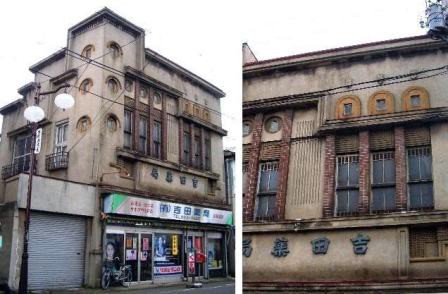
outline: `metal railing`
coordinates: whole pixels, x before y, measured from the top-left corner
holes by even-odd
[[[30,167],[30,160],[28,156],[26,159],[17,161],[11,164],[2,167],[2,179],[6,179],[15,175],[19,174],[23,172],[28,172]]]
[[[50,154],[46,156],[45,166],[47,171],[49,171],[61,169],[65,169],[68,167],[69,159],[69,153],[67,152],[60,152],[56,153]]]

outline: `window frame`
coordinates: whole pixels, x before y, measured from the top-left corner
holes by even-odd
[[[335,162],[336,166],[335,181],[334,198],[335,196],[334,207],[334,216],[340,216],[357,215],[359,212],[359,192],[360,188],[359,181],[359,176],[360,172],[359,171],[360,167],[359,158],[359,153],[350,153],[346,154],[341,154],[336,156]],[[348,160],[352,160],[356,157],[357,161],[353,161],[348,163],[354,163],[356,162],[358,166],[357,183],[356,185],[352,185],[342,186],[339,185],[339,160],[344,158],[348,158]],[[346,211],[338,211],[338,191],[348,191],[348,201],[350,196],[350,191],[357,191],[358,194],[357,197],[356,211],[350,211],[349,209]],[[347,172],[348,177],[347,178],[348,184],[350,181],[350,167],[349,165]],[[349,201],[347,207],[350,208],[350,203]]]
[[[67,148],[68,134],[68,128],[69,124],[67,120],[66,122],[62,122],[55,125],[55,131],[54,150],[53,154],[54,153],[60,154],[64,152]],[[63,140],[59,141],[60,134],[59,132],[61,129]]]
[[[256,220],[274,220],[277,216],[277,210],[276,212],[277,207],[276,202],[277,198],[276,197],[278,190],[279,163],[279,161],[269,161],[265,162],[261,162],[259,165],[257,184],[257,188],[256,199],[255,203],[254,216]],[[270,172],[267,180],[268,184],[268,191],[260,192],[260,187],[262,179],[262,172],[266,172],[266,170]],[[260,198],[268,198],[268,206],[266,211],[263,215],[259,215],[260,203]],[[271,190],[270,184],[271,182],[272,171],[276,171],[276,185],[275,190]],[[274,207],[269,207],[269,203],[270,198],[274,198]],[[273,208],[273,213],[269,214],[270,210],[271,213]]]
[[[124,138],[123,147],[126,149],[132,149],[133,147],[133,118],[134,116],[132,111],[128,109],[125,109],[124,112],[123,132]],[[126,141],[127,135],[129,138],[129,145],[126,145]],[[127,114],[129,114],[129,118],[128,120]],[[127,126],[129,121],[129,129]]]
[[[418,146],[406,147],[406,160],[407,192],[407,206],[408,210],[434,210],[434,192],[433,179],[434,175],[433,170],[432,154],[432,150],[431,145],[426,145],[422,146]],[[419,169],[420,179],[414,180],[410,180],[410,151],[420,151],[426,149],[425,151],[429,152],[430,162],[429,160],[430,167],[429,172],[430,170],[430,178],[421,178],[421,161],[419,158]],[[431,195],[430,197],[433,205],[425,207],[426,206],[412,207],[411,204],[411,186],[423,185],[430,184],[431,186]],[[420,203],[423,203],[423,197],[420,193]]]
[[[396,203],[396,187],[395,154],[395,150],[384,150],[380,151],[375,151],[371,152],[370,157],[370,163],[371,161],[370,168],[370,211],[372,213],[384,213],[396,211],[397,208]],[[385,206],[383,209],[374,210],[374,191],[381,189],[389,189],[394,188],[393,199],[393,208],[387,210]],[[392,182],[386,182],[385,177],[385,160],[393,160],[394,171],[393,169],[394,181]],[[374,161],[382,161],[382,174],[383,172],[382,178],[383,182],[379,183],[375,183],[374,178],[374,167],[375,169]],[[376,156],[383,156],[383,159],[375,159]],[[388,156],[388,158],[384,157]]]
[[[157,120],[153,120],[152,137],[152,155],[153,157],[161,159],[162,155],[162,122]]]
[[[139,134],[138,139],[139,137],[138,144],[138,152],[142,153],[146,155],[147,154],[148,146],[147,133],[148,135],[148,120],[147,116],[139,115]]]

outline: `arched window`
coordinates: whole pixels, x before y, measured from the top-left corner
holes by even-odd
[[[93,83],[91,79],[86,79],[82,81],[79,87],[79,90],[83,95],[90,91],[90,90],[93,85]]]
[[[106,126],[109,131],[113,132],[117,130],[119,126],[119,121],[116,115],[114,114],[109,114],[106,119]]]
[[[156,92],[154,92],[153,99],[153,105],[157,107],[157,106],[161,106],[162,104],[162,98],[160,93]]]
[[[132,92],[133,88],[133,81],[129,79],[126,79],[125,82],[125,88],[127,92]]]
[[[78,120],[77,125],[77,130],[81,132],[85,132],[86,131],[90,128],[91,124],[91,121],[89,117],[87,116],[83,116]]]
[[[118,80],[114,77],[108,77],[106,81],[108,89],[113,93],[117,93],[121,88],[121,86]]]
[[[92,58],[93,53],[95,50],[94,46],[92,45],[87,45],[83,50],[81,54],[83,58],[84,57],[90,59]]]
[[[373,94],[369,99],[368,110],[369,108],[369,114],[372,115],[389,113],[393,113],[394,111],[394,99],[393,94],[387,91],[378,91]]]
[[[356,117],[360,116],[361,112],[361,104],[360,100],[357,96],[351,95],[347,95],[349,96],[344,96],[340,98],[337,102],[336,107],[336,119],[343,119]]]
[[[120,57],[122,54],[122,50],[120,46],[120,45],[115,42],[111,41],[110,43],[109,41],[108,47],[110,51],[109,51],[112,57],[113,56],[115,58]]]
[[[429,94],[425,88],[416,86],[412,86],[412,87],[407,88],[402,95],[402,108],[404,111],[424,109],[428,109],[430,107],[429,98]]]

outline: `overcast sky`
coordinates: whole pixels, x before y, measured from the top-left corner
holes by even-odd
[[[2,87],[1,106],[20,97],[16,89],[32,80],[33,76],[27,69],[31,65],[66,45],[66,34],[68,28],[106,6],[147,31],[146,46],[155,50],[218,86],[227,93],[227,98],[222,99],[223,125],[230,132],[224,143],[227,148],[240,145],[241,126],[239,122],[241,117],[241,43],[247,41],[259,60],[306,52],[368,42],[424,34],[424,30],[419,27],[419,17],[424,15],[424,0],[378,0],[372,1],[356,0],[286,1],[203,1],[167,0],[161,1],[76,0],[63,5],[57,1],[42,0],[38,1],[8,1],[0,10],[0,31],[3,45],[0,50],[0,79]]]

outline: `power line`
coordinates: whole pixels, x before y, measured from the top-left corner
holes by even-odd
[[[93,65],[110,72],[120,76],[125,77],[126,75],[124,72],[117,69],[109,66],[97,61],[93,61],[92,64]],[[227,116],[228,118],[235,119],[235,117],[225,114],[216,110],[203,105],[200,106],[204,108],[219,115]],[[68,55],[72,57],[81,60],[86,58],[81,55],[71,50],[67,49],[69,51]]]
[[[444,75],[448,73],[448,65],[443,66],[435,68],[427,69],[417,72],[407,74],[403,74],[385,78],[374,80],[367,81],[340,86],[328,89],[292,95],[287,96],[279,98],[272,98],[272,100],[280,105],[293,103],[300,100],[310,98],[317,98],[358,91],[374,88],[382,87],[388,85],[398,84],[406,82],[430,78],[435,76]],[[430,75],[418,77],[419,74],[426,73],[434,72],[435,71],[442,71],[437,73]],[[353,86],[368,85],[366,84],[378,83],[374,85],[357,88],[353,88]],[[263,108],[263,105],[254,105],[250,108]],[[332,92],[331,91],[342,89],[347,89],[347,90]],[[386,81],[392,81],[390,82],[384,82]],[[408,78],[404,80],[404,78]],[[244,104],[243,107],[244,110]]]

